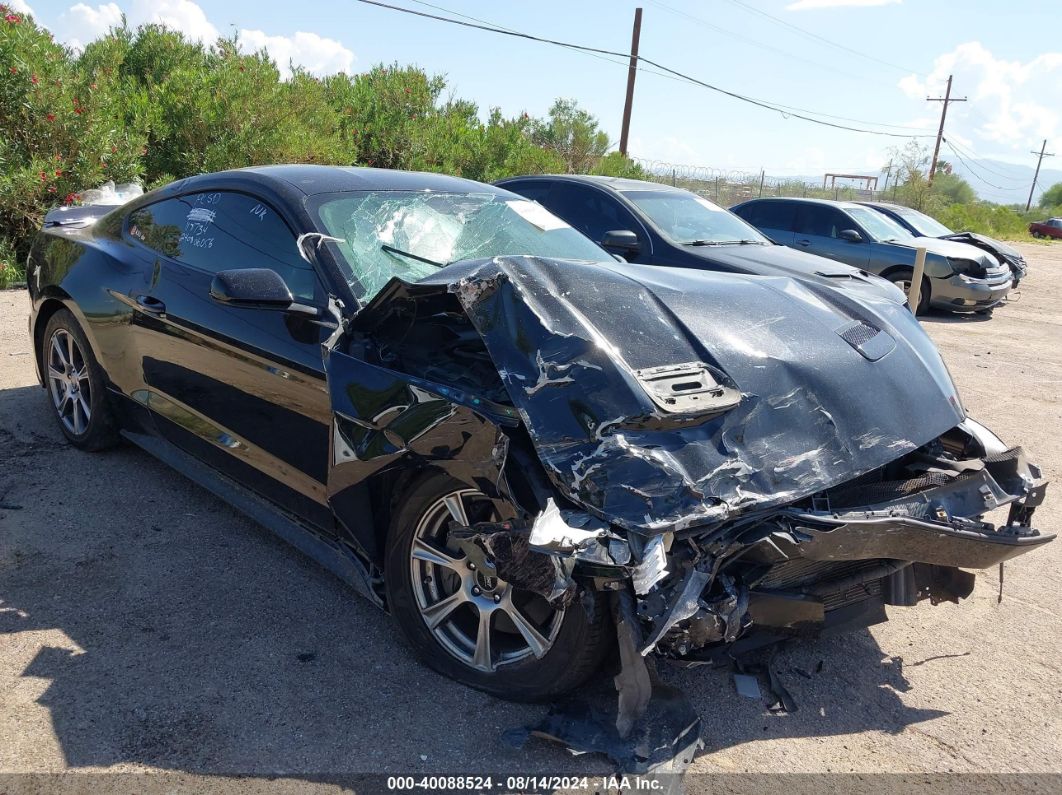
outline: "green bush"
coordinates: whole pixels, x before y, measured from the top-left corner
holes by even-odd
[[[78,201],[78,191],[106,182],[140,180],[149,189],[195,173],[280,162],[338,164],[446,172],[486,182],[523,173],[596,172],[621,176],[642,176],[634,162],[615,153],[605,156],[610,142],[596,120],[571,100],[557,100],[544,120],[522,114],[509,119],[493,108],[484,122],[475,103],[446,95],[446,79],[400,64],[379,65],[360,75],[339,74],[319,79],[297,68],[286,82],[266,52],[243,53],[237,38],[221,39],[208,48],[162,26],[118,27],[88,45],[81,54],[60,45],[29,17],[0,6],[0,137],[0,287],[22,278],[19,267],[48,208]]]

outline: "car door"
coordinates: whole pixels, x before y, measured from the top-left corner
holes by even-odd
[[[836,208],[828,205],[807,203],[801,205],[797,214],[793,247],[821,256],[830,258],[858,268],[865,268],[870,258],[870,241],[853,220]],[[857,241],[847,240],[841,234],[849,230],[858,232],[861,238]]]
[[[792,245],[794,234],[794,228],[797,206],[794,202],[770,199],[772,200],[753,201],[732,210],[741,218],[751,224],[773,241],[781,245]]]
[[[214,191],[172,198],[135,210],[128,219],[127,235],[140,242],[155,259],[151,286],[135,298],[137,310],[135,345],[142,364],[144,387],[137,399],[153,410],[162,436],[190,454],[297,515],[327,528],[332,524],[326,492],[330,412],[320,345],[330,332],[329,323],[305,314],[225,305],[209,297],[212,279],[218,271],[246,268],[270,268],[282,276],[299,304],[323,306],[325,294],[312,267],[298,256],[295,232],[269,203],[246,193]]]
[[[554,183],[548,194],[537,200],[553,213],[600,245],[604,239],[606,232],[624,230],[633,232],[638,240],[638,248],[623,255],[630,262],[648,263],[652,261],[653,247],[649,236],[642,223],[618,200],[605,191],[593,187],[572,182],[558,182]]]

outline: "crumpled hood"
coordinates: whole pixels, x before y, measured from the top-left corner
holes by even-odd
[[[986,270],[999,269],[1000,263],[998,259],[986,251],[969,244],[941,238],[923,237],[916,237],[910,240],[891,241],[890,245],[900,245],[911,248],[925,247],[928,252],[953,259],[971,260],[980,263]]]
[[[1002,260],[1014,265],[1025,265],[1025,259],[1018,250],[1005,243],[978,233],[970,232],[957,232],[943,237],[943,239],[970,245],[984,249]]]
[[[842,290],[821,290],[789,278],[741,276],[694,270],[550,260],[530,257],[507,257],[451,265],[417,284],[418,291],[435,285],[453,292],[482,337],[552,481],[565,494],[604,519],[631,530],[651,533],[722,521],[744,511],[791,502],[870,471],[931,440],[958,424],[964,416],[955,387],[936,349],[908,310],[889,301],[858,301]],[[729,410],[675,412],[664,409],[649,383],[658,369],[673,364],[710,374],[721,396],[704,395],[715,408],[733,398]]]
[[[688,247],[688,252],[709,264],[716,264],[726,269],[744,273],[772,276],[792,274],[797,277],[851,290],[868,295],[875,294],[902,305],[906,300],[904,294],[889,281],[846,264],[785,246],[773,244],[769,245],[744,245]]]

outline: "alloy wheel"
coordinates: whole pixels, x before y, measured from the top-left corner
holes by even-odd
[[[465,527],[475,522],[496,520],[491,502],[480,491],[460,490],[446,495],[431,504],[418,522],[410,550],[411,581],[420,616],[439,644],[464,664],[479,671],[492,673],[501,667],[533,657],[542,658],[554,644],[563,622],[564,610],[553,608],[542,596],[516,588],[503,580],[479,570],[455,544],[448,543],[449,527],[452,520]]]
[[[59,327],[53,334],[49,343],[47,355],[47,376],[50,395],[60,420],[68,431],[79,437],[87,431],[91,417],[91,386],[89,376],[88,364],[80,347],[68,330]]]

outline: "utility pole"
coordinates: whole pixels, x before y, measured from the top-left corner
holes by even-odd
[[[928,180],[929,186],[931,186],[935,175],[941,142],[943,137],[943,132],[948,105],[953,102],[965,102],[968,98],[951,98],[952,75],[949,75],[947,85],[945,97],[941,98],[935,98],[927,97],[927,101],[938,101],[943,103],[940,123],[934,149]]]
[[[1034,177],[1026,207],[1026,213],[1030,210],[1031,203],[1035,190],[1042,161],[1044,157],[1054,156],[1054,153],[1046,153],[1046,138],[1039,153],[1032,151],[1029,153],[1034,154],[1038,154],[1038,161]]]
[[[635,84],[638,65],[638,54],[642,13],[642,8],[638,7],[635,11],[629,68],[619,147],[620,155],[628,156],[628,143],[630,122]]]

